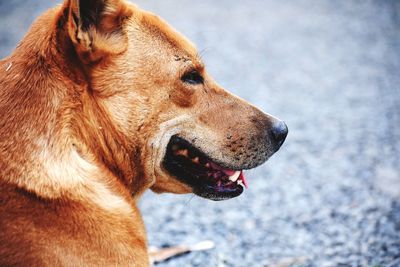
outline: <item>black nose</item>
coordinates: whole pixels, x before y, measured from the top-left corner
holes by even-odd
[[[285,140],[288,134],[288,128],[286,124],[282,121],[276,121],[272,126],[272,134],[275,144],[274,144],[277,151],[281,147]]]

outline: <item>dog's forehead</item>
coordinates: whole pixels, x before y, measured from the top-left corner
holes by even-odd
[[[185,62],[189,62],[196,67],[203,68],[204,66],[198,53],[196,46],[183,35],[178,32],[165,21],[159,17],[153,14],[148,12],[142,11],[142,15],[141,24],[145,27],[146,31],[150,33],[152,37],[157,39],[159,44],[168,48],[172,50],[174,54],[175,60],[181,60]]]

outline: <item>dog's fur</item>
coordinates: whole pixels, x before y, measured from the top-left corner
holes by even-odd
[[[38,19],[12,55],[0,62],[0,266],[148,266],[148,259],[145,229],[135,202],[148,187],[157,192],[192,193],[192,188],[169,175],[162,167],[162,160],[169,138],[176,133],[191,140],[207,154],[232,167],[251,168],[263,162],[273,153],[270,142],[263,133],[275,119],[227,92],[217,85],[207,73],[193,45],[159,18],[121,0],[66,0],[63,5],[48,11]],[[181,74],[192,69],[197,70],[204,78],[204,85],[193,85],[182,83]]]

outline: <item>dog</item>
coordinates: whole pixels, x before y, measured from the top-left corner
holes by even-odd
[[[12,55],[0,61],[0,266],[149,266],[149,259],[144,225],[136,202],[148,188],[158,193],[166,192],[180,194],[192,193],[211,200],[224,200],[239,196],[247,185],[243,170],[254,168],[263,163],[280,148],[288,133],[285,123],[224,90],[209,75],[193,44],[158,17],[122,0],[66,0],[63,4],[48,11],[38,18]]]

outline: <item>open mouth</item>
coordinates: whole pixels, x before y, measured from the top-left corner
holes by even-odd
[[[173,136],[168,145],[166,154],[163,163],[165,169],[179,180],[187,184],[192,187],[195,194],[202,197],[214,200],[224,200],[239,196],[247,187],[247,183],[242,170],[235,170],[223,168],[209,157],[203,152],[196,148],[187,141],[177,136]]]

